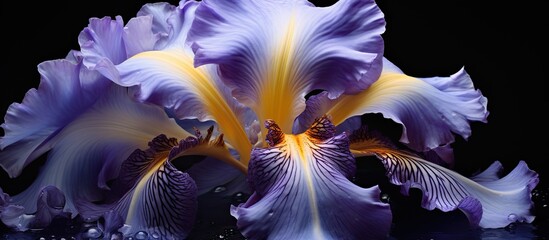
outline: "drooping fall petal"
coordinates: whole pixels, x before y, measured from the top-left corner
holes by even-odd
[[[237,218],[237,225],[245,237],[252,239],[354,239],[358,238],[373,239],[387,238],[391,221],[391,213],[388,205],[380,201],[380,191],[377,186],[366,189],[354,185],[349,179],[354,174],[356,166],[353,158],[349,151],[349,142],[346,134],[335,135],[335,128],[327,118],[320,118],[305,134],[291,135],[282,133],[281,129],[272,121],[265,123],[269,131],[267,136],[270,147],[254,149],[249,170],[249,181],[254,192],[247,202],[231,209],[231,214]]]
[[[49,152],[46,163],[33,183],[20,194],[13,196],[14,202],[25,207],[26,211],[32,212],[36,210],[35,202],[39,191],[43,186],[52,185],[58,187],[67,197],[66,210],[76,214],[73,201],[77,198],[84,198],[91,201],[101,199],[104,191],[108,189],[107,182],[118,175],[121,163],[136,149],[145,147],[147,143],[152,137],[162,133],[183,137],[183,138],[191,135],[179,127],[174,120],[167,117],[163,109],[157,107],[136,102],[131,99],[131,91],[114,85],[102,95],[100,99],[57,133],[57,140]]]
[[[431,210],[436,208],[445,211],[460,209],[466,214],[473,225],[485,228],[500,228],[517,221],[532,222],[535,218],[532,211],[533,203],[531,199],[531,192],[539,181],[538,174],[528,168],[525,162],[521,161],[509,174],[502,178],[496,175],[501,171],[501,164],[497,162],[493,163],[489,168],[475,177],[469,179],[454,171],[422,159],[411,153],[393,147],[387,140],[366,134],[361,129],[351,138],[351,148],[354,156],[363,156],[372,155],[378,157],[386,168],[386,173],[391,183],[402,186],[401,190],[403,194],[408,194],[410,188],[418,188],[423,192],[422,207]]]

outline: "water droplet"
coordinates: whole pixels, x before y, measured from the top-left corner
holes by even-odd
[[[223,235],[219,235],[219,238],[222,239],[225,237]]]
[[[543,204],[542,207],[545,208],[549,205],[546,204]]]
[[[380,197],[381,202],[385,203],[389,203],[390,199],[389,194],[385,193],[382,193]]]
[[[139,240],[143,240],[147,239],[148,236],[147,232],[143,231],[140,231],[135,234],[135,239]]]
[[[246,201],[248,197],[247,195],[241,192],[237,192],[237,193],[233,195],[232,199],[232,203],[235,205],[237,205]]]
[[[96,228],[91,228],[87,230],[86,234],[88,238],[92,238],[92,239],[101,237],[101,233],[102,234],[100,230]]]
[[[160,238],[160,234],[156,232],[154,232],[153,234],[152,232],[152,237],[155,239],[159,239]]]
[[[272,211],[269,211],[268,216],[271,217],[274,215],[274,211],[270,210]]]
[[[67,240],[64,238],[60,238],[60,240]]]
[[[517,220],[517,215],[515,214],[509,214],[508,216],[508,220],[514,222]]]
[[[40,237],[39,240],[47,240],[43,237]]]
[[[215,188],[214,191],[216,193],[224,192],[226,189],[226,187],[224,186],[219,186]]]

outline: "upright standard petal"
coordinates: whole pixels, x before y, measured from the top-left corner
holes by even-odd
[[[136,149],[145,147],[149,140],[161,133],[184,138],[191,135],[180,128],[174,120],[167,117],[163,109],[156,106],[139,103],[131,99],[132,92],[125,88],[114,85],[105,91],[99,100],[62,129],[58,130],[57,140],[48,154],[48,158],[40,173],[30,187],[21,193],[13,197],[15,203],[23,205],[28,212],[33,212],[37,209],[35,204],[39,190],[44,186],[50,185],[58,187],[67,197],[66,210],[76,214],[73,201],[77,198],[83,198],[91,201],[101,199],[104,192],[108,187],[106,183],[117,176],[122,162]]]
[[[219,64],[222,78],[232,89],[235,97],[256,112],[261,123],[268,119],[276,120],[283,132],[291,133],[293,121],[305,109],[304,96],[314,89],[323,89],[329,92],[329,97],[334,98],[343,93],[356,93],[372,84],[378,77],[381,70],[383,43],[381,36],[385,25],[382,12],[373,1],[365,0],[356,1],[342,0],[329,7],[319,8],[306,1],[226,1],[206,0],[201,3],[196,12],[196,18],[189,34],[189,41],[193,42],[193,49],[195,53],[195,67],[207,64]]]
[[[55,60],[44,62],[38,65],[38,70],[41,77],[39,88],[28,90],[22,103],[13,103],[8,109],[1,126],[4,130],[4,135],[0,139],[0,164],[12,178],[19,175],[24,167],[44,153],[50,150],[55,141],[55,137],[60,130],[94,104],[102,93],[110,83],[100,75],[84,68],[80,62],[81,60],[76,52],[76,56],[72,56],[66,60]]]
[[[162,49],[143,51],[137,53],[130,58],[116,63],[107,55],[101,55],[103,60],[114,64],[100,65],[93,65],[107,77],[118,84],[124,86],[137,86],[139,90],[136,95],[139,100],[155,104],[167,108],[177,119],[189,119],[196,118],[201,121],[214,120],[225,135],[228,143],[238,151],[246,165],[252,147],[245,130],[251,123],[246,121],[253,112],[236,101],[222,82],[218,79],[217,70],[214,66],[207,66],[195,68],[193,64],[193,54],[189,46],[185,42],[187,34],[193,20],[198,2],[188,1],[176,8],[168,8],[164,5],[148,5],[138,13],[143,16],[131,20],[135,21],[147,17],[154,17],[161,18],[139,28],[149,27],[148,32],[161,31],[169,31],[162,44],[156,44],[155,48],[162,47]],[[131,31],[125,34],[118,33],[119,23],[113,26],[107,25],[115,34],[104,36],[94,28],[86,28],[87,35],[97,35],[99,39],[109,38],[113,42],[125,42],[126,48],[130,42],[137,38],[130,35]],[[101,54],[96,51],[83,55],[88,62],[100,64],[95,56]],[[93,41],[87,44],[87,48],[95,49],[103,47],[101,42]],[[150,34],[145,36],[150,38]]]
[[[423,192],[422,207],[431,210],[436,208],[446,212],[459,209],[465,213],[473,226],[479,226],[485,228],[500,228],[517,221],[531,223],[534,219],[532,212],[533,204],[530,194],[539,181],[537,173],[529,169],[523,161],[505,177],[501,178],[495,174],[501,171],[501,165],[498,161],[476,177],[470,179],[463,176],[458,173],[422,159],[411,153],[395,148],[387,140],[359,131],[351,137],[351,147],[355,156],[374,155],[381,160],[386,169],[386,173],[391,183],[402,186],[401,190],[403,194],[407,195],[410,188],[418,188]]]
[[[434,150],[443,153],[448,151],[446,145],[454,142],[454,134],[458,134],[467,139],[471,134],[469,121],[477,121],[486,122],[488,114],[487,107],[487,100],[479,90],[475,90],[470,76],[462,69],[448,77],[416,78],[402,74],[394,65],[389,65],[387,60],[387,67],[382,73],[379,79],[367,89],[359,94],[351,95],[344,95],[331,101],[324,93],[311,100],[323,102],[322,104],[311,102],[310,109],[306,110],[299,120],[301,125],[311,122],[314,118],[327,114],[332,116],[334,124],[337,125],[349,118],[369,113],[378,113],[404,126],[400,141],[416,151],[423,152]],[[446,149],[436,149],[442,146]]]
[[[249,170],[249,181],[254,192],[247,202],[231,209],[231,214],[237,218],[237,225],[245,237],[252,239],[382,239],[387,238],[391,222],[391,213],[388,205],[380,201],[380,191],[377,186],[367,189],[356,186],[348,179],[355,174],[355,161],[349,151],[349,141],[345,133],[335,136],[335,128],[327,118],[321,118],[305,133],[298,135],[284,134],[273,121],[267,121],[266,126],[269,130],[267,141],[271,147],[254,149]]]

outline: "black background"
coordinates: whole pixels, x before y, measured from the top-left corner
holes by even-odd
[[[548,133],[546,116],[549,104],[547,89],[547,45],[549,39],[546,35],[549,25],[540,3],[525,1],[509,3],[500,1],[494,3],[483,1],[419,1],[379,0],[378,4],[386,16],[385,55],[406,73],[415,77],[447,76],[456,72],[462,67],[471,75],[475,85],[488,99],[489,118],[487,123],[472,123],[473,134],[467,141],[459,138],[455,144],[456,170],[467,176],[486,167],[495,160],[501,161],[507,171],[513,169],[519,160],[525,160],[531,168],[540,173],[540,186],[547,186],[549,172],[545,166],[548,159]],[[99,0],[99,1],[3,1],[1,20],[2,58],[0,95],[1,99],[0,112],[4,113],[11,102],[21,102],[27,90],[38,86],[39,76],[36,67],[40,62],[64,57],[72,49],[79,49],[77,38],[80,31],[88,25],[88,18],[121,15],[126,23],[146,1]],[[17,193],[36,173],[38,164],[34,164],[19,177],[11,180],[0,169],[0,185],[7,193]]]

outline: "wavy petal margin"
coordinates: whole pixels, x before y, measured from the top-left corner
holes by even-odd
[[[147,147],[147,142],[153,137],[163,133],[184,138],[192,135],[179,127],[177,123],[168,117],[162,108],[133,101],[131,97],[132,92],[125,88],[114,85],[109,89],[105,91],[100,99],[71,122],[66,125],[57,135],[57,141],[48,154],[46,163],[33,183],[21,193],[13,196],[14,202],[25,207],[25,211],[32,212],[36,210],[35,202],[41,187],[49,185],[56,186],[65,194],[67,199],[66,210],[76,214],[73,201],[77,198],[84,198],[91,201],[100,199],[108,187],[106,183],[118,175],[122,163],[135,149]]]
[[[517,221],[531,223],[535,217],[532,213],[533,203],[531,199],[531,192],[539,181],[538,174],[527,167],[526,163],[522,160],[506,177],[500,178],[495,174],[501,171],[501,164],[496,161],[485,171],[470,179],[463,176],[458,173],[422,159],[411,153],[396,149],[388,144],[385,140],[360,133],[357,138],[351,138],[351,148],[355,156],[374,155],[381,160],[386,169],[386,173],[391,183],[402,186],[401,190],[403,194],[408,194],[410,188],[419,188],[423,193],[422,207],[431,210],[436,208],[446,212],[459,209],[465,213],[473,226],[479,226],[485,228],[500,228]]]
[[[247,202],[231,209],[231,214],[237,218],[237,225],[245,237],[251,239],[383,239],[388,237],[392,216],[388,205],[380,201],[380,191],[377,186],[366,189],[354,185],[349,179],[355,172],[355,161],[349,151],[349,142],[346,134],[335,135],[335,128],[327,118],[320,118],[305,134],[295,135],[284,134],[273,121],[267,121],[266,126],[269,130],[267,141],[271,147],[254,149],[249,170],[249,181],[254,192]]]
[[[41,80],[38,88],[29,90],[21,103],[13,103],[8,109],[4,118],[4,122],[1,126],[5,134],[0,139],[0,166],[12,177],[16,177],[21,173],[22,169],[41,155],[50,150],[55,143],[55,137],[59,131],[85,111],[98,100],[100,95],[111,83],[100,75],[85,69],[81,63],[80,53],[72,52],[66,59],[47,61],[37,65]]]
[[[448,77],[418,78],[411,77],[404,74],[388,60],[384,59],[384,69],[379,79],[366,90],[354,95],[343,95],[336,99],[329,99],[326,93],[321,93],[310,98],[307,109],[301,114],[296,122],[301,126],[311,123],[314,119],[326,114],[332,116],[333,121],[336,126],[348,119],[368,113],[378,113],[404,126],[400,141],[416,151],[422,152],[435,151],[447,164],[452,165],[452,156],[448,144],[455,142],[454,134],[458,134],[467,139],[471,134],[469,122],[474,121],[486,122],[488,117],[487,100],[479,90],[475,90],[471,79],[464,68]]]
[[[141,16],[132,19],[125,28],[121,27],[122,21],[110,22],[105,20],[101,21],[102,27],[91,25],[83,32],[81,39],[85,36],[94,36],[93,40],[87,40],[83,48],[92,50],[85,52],[84,56],[88,66],[101,72],[107,77],[119,85],[129,87],[136,86],[137,90],[136,95],[137,99],[164,107],[178,119],[197,119],[201,121],[215,120],[220,130],[224,133],[229,144],[238,151],[244,164],[247,164],[252,145],[245,130],[252,124],[250,117],[255,119],[255,115],[250,109],[239,103],[230,95],[230,91],[219,79],[216,66],[206,66],[195,68],[193,64],[194,55],[189,45],[185,43],[186,37],[194,18],[198,2],[188,1],[175,8],[163,4],[145,5],[138,14]],[[133,55],[125,54],[126,58],[119,61],[97,49],[110,48],[102,39],[108,39],[112,42],[120,43],[120,48],[128,48],[133,42],[145,41],[140,38],[149,39],[147,47],[134,48]],[[154,45],[152,38],[157,35],[165,41]],[[144,23],[137,27],[134,22]]]
[[[204,0],[196,10],[196,18],[189,33],[189,41],[193,43],[193,49],[195,53],[195,66],[201,66],[205,64],[218,64],[223,81],[232,88],[233,94],[239,101],[252,108],[257,114],[260,122],[274,118],[284,132],[291,133],[293,121],[305,109],[304,96],[314,89],[325,89],[333,99],[343,93],[355,93],[366,88],[377,79],[381,71],[383,44],[381,36],[385,29],[383,14],[374,2],[369,0],[341,0],[329,7],[315,7],[308,1],[226,1]]]

